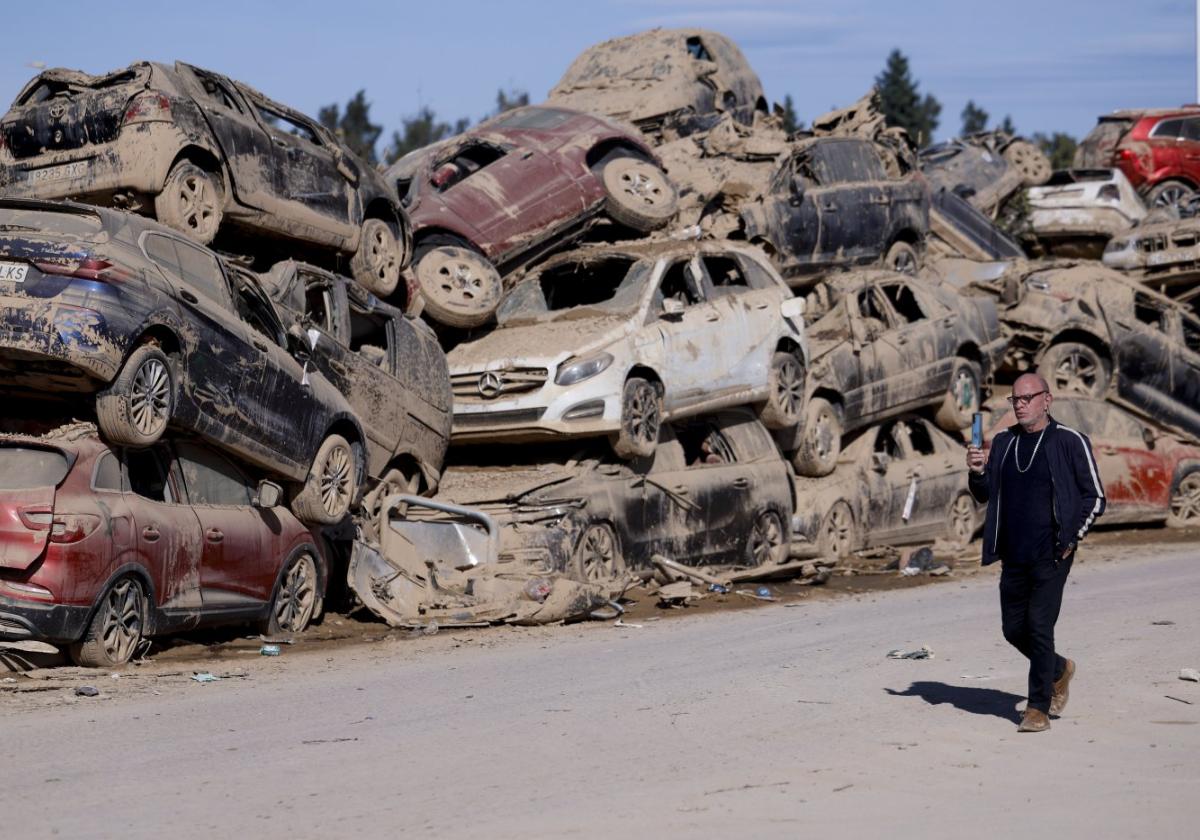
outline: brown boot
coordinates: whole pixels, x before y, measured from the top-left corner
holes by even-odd
[[[1020,732],[1041,732],[1049,729],[1051,724],[1048,716],[1043,712],[1037,709],[1027,708],[1017,731]]]
[[[1067,659],[1063,674],[1054,684],[1050,706],[1050,714],[1054,716],[1060,716],[1065,708],[1069,698],[1069,683],[1073,677],[1077,667],[1072,659]]]

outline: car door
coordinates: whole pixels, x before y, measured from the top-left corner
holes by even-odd
[[[768,228],[765,232],[780,256],[782,272],[786,275],[800,271],[813,264],[816,259],[820,234],[820,219],[817,206],[822,191],[811,168],[811,156],[804,150],[790,158],[775,175],[770,192],[761,209]]]
[[[1172,394],[1178,415],[1177,425],[1192,436],[1200,437],[1200,320],[1180,310],[1176,310],[1181,340],[1172,356]]]
[[[729,254],[709,254],[699,257],[703,275],[703,291],[710,304],[717,310],[720,336],[716,340],[721,348],[721,366],[728,371],[731,382],[743,388],[762,388],[766,385],[768,364],[773,353],[776,324],[781,317],[779,311],[780,292],[778,288],[754,288],[739,258]]]
[[[896,279],[879,283],[879,288],[887,302],[892,328],[884,333],[882,340],[896,349],[902,370],[896,382],[902,394],[908,395],[907,403],[916,404],[942,394],[949,384],[955,361],[956,337],[939,322],[931,318],[931,303],[916,291],[916,283],[909,280]]]
[[[965,490],[965,452],[923,418],[909,416],[903,421],[907,435],[907,458],[917,479],[909,521],[924,537],[933,538],[946,531],[951,506],[955,498]]]
[[[849,426],[854,417],[866,422],[896,412],[907,400],[901,385],[905,374],[902,347],[891,333],[894,328],[893,315],[880,289],[871,283],[860,287],[845,297],[859,375],[859,386],[856,392],[846,392],[846,414]]]
[[[903,541],[915,523],[902,517],[909,492],[914,490],[914,479],[918,479],[902,429],[903,421],[893,420],[882,424],[876,429],[871,468],[874,477],[868,480],[870,496],[867,502],[867,534],[871,544],[885,544],[890,541]]]
[[[1182,166],[1182,151],[1185,119],[1177,117],[1159,121],[1148,134],[1147,142],[1152,151],[1153,169],[1157,171],[1166,171],[1173,175],[1179,172]]]
[[[1148,449],[1141,424],[1136,419],[1119,408],[1103,401],[1078,399],[1073,401],[1076,409],[1075,428],[1089,437],[1107,500],[1105,516],[1111,522],[1149,520],[1163,516],[1172,477],[1158,456]]]
[[[1124,333],[1115,337],[1114,348],[1117,354],[1117,390],[1119,395],[1142,410],[1171,424],[1177,424],[1179,417],[1178,407],[1172,404],[1174,367],[1173,358],[1178,348],[1178,342],[1172,340],[1172,324],[1167,306],[1161,301],[1139,292],[1132,294],[1132,320],[1123,312],[1115,320]]]
[[[878,157],[866,142],[845,137],[823,141],[813,147],[814,168],[821,187],[817,203],[820,221],[819,254],[817,262],[835,264],[869,261],[880,256],[883,238],[887,230],[887,199],[882,183],[885,176]]]
[[[721,311],[703,297],[699,264],[695,260],[684,257],[676,259],[664,267],[649,310],[664,347],[665,370],[660,371],[664,386],[664,409],[669,414],[711,397],[714,393],[727,389],[732,380],[729,371],[709,363],[711,358],[723,358]]]
[[[654,455],[649,458],[632,461],[630,465],[636,475],[631,481],[630,489],[640,491],[641,505],[630,518],[629,532],[634,537],[637,556],[648,558],[658,554],[683,562],[686,558],[689,533],[687,525],[689,515],[696,504],[690,497],[690,489],[678,480],[685,467],[682,450],[670,425],[664,425]]]

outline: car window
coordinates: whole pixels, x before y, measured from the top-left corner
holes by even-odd
[[[644,296],[653,264],[622,255],[607,255],[579,262],[568,261],[544,270],[535,277],[520,283],[502,300],[495,316],[501,326],[525,324],[546,320],[568,320],[573,318],[626,315],[636,311]]]
[[[263,122],[268,126],[276,131],[293,136],[317,146],[323,145],[318,134],[314,128],[297,116],[292,116],[285,112],[258,101],[253,101],[255,108]]]
[[[335,328],[333,291],[325,279],[309,275],[302,275],[302,280],[304,284],[304,314],[314,325],[332,335],[337,336],[338,332]]]
[[[203,92],[203,101],[210,103],[214,103],[240,114],[244,113],[241,105],[231,91],[219,80],[209,75],[190,68],[193,75],[197,80],[200,88]]]
[[[893,310],[902,323],[911,323],[923,320],[927,317],[916,297],[912,289],[908,284],[899,282],[883,285],[881,288],[885,296],[892,306]]]
[[[713,422],[694,422],[675,426],[676,437],[682,450],[685,465],[689,468],[736,463],[734,451],[726,437]]]
[[[354,306],[350,306],[350,326],[351,330],[350,349],[369,361],[390,372],[391,368],[391,345],[386,318],[364,312]]]
[[[1148,297],[1136,294],[1134,299],[1135,309],[1135,316],[1138,321],[1147,326],[1164,333],[1168,333],[1168,326],[1166,322],[1166,313],[1161,304]]]
[[[835,142],[821,143],[812,147],[812,167],[818,182],[823,185],[850,182],[860,182],[886,179],[886,174],[878,155],[870,145],[862,142],[840,140]]]
[[[751,288],[759,290],[774,288],[778,288],[778,285],[770,272],[751,257],[739,254],[737,259]]]
[[[168,479],[159,450],[145,449],[143,450],[125,450],[122,455],[125,462],[128,479],[128,487],[133,493],[152,501],[167,503],[175,503],[176,499]]]
[[[1159,122],[1151,132],[1149,136],[1160,139],[1169,139],[1178,137],[1182,134],[1184,119],[1169,119]]]
[[[900,421],[895,421],[881,426],[877,434],[873,452],[885,454],[894,459],[903,459],[905,451],[902,444],[903,438]]]
[[[907,428],[909,443],[912,451],[920,455],[934,455],[937,447],[928,427],[919,422],[905,423]]]
[[[143,248],[146,256],[176,280],[181,280],[197,292],[228,309],[232,307],[225,279],[216,256],[201,248],[161,234],[150,233],[143,239]]]
[[[1106,438],[1127,441],[1143,441],[1143,427],[1135,418],[1121,411],[1110,406],[1106,406],[1106,410],[1102,436]]]
[[[1191,141],[1200,141],[1200,119],[1184,119],[1183,124],[1182,135],[1184,139]]]
[[[694,59],[700,61],[712,62],[713,58],[704,44],[698,36],[691,36],[686,39],[686,46],[689,56]]]
[[[98,491],[120,492],[129,489],[122,477],[121,465],[114,453],[110,451],[101,455],[96,465],[91,488]]]
[[[42,487],[55,487],[66,477],[70,464],[66,456],[60,450],[20,446],[0,445],[0,490],[23,490]]]
[[[880,298],[880,291],[874,287],[868,287],[859,291],[856,297],[858,308],[867,336],[872,338],[884,332],[889,327],[889,320],[886,306]]]
[[[270,303],[255,285],[244,280],[238,286],[237,311],[240,317],[256,331],[278,346],[287,347],[282,327]]]
[[[1182,328],[1184,344],[1188,349],[1194,353],[1200,354],[1200,322],[1195,321],[1185,316],[1182,320]]]
[[[707,256],[702,258],[702,263],[707,273],[713,296],[720,296],[749,290],[749,282],[739,262],[728,256]]]
[[[165,236],[151,233],[145,236],[143,240],[143,250],[147,257],[172,278],[182,279],[182,271],[179,265],[178,256],[174,246],[174,240]]]
[[[700,291],[690,268],[690,260],[686,258],[678,259],[666,269],[655,295],[655,309],[660,315],[665,313],[665,300],[670,299],[676,300],[685,307],[700,303],[702,299]]]
[[[178,456],[189,498],[193,504],[207,505],[244,506],[250,505],[253,493],[248,480],[232,463],[214,451],[189,443],[183,442],[176,445]]]
[[[480,142],[469,142],[456,148],[451,155],[442,159],[433,167],[430,177],[431,184],[439,191],[444,191],[505,156],[506,150],[492,144]]]

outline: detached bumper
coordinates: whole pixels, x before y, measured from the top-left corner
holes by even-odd
[[[77,641],[83,636],[91,608],[84,606],[71,606],[59,604],[50,604],[19,600],[0,595],[0,641],[41,641],[56,644],[65,644]]]

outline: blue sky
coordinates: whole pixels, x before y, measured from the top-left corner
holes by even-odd
[[[971,97],[998,121],[1008,113],[1021,133],[1064,131],[1079,137],[1091,129],[1097,115],[1122,107],[1173,105],[1196,100],[1194,3],[1151,0],[1032,0],[871,2],[866,0],[792,2],[708,0],[591,0],[587,2],[370,2],[363,0],[269,2],[213,0],[184,3],[54,1],[5,6],[6,49],[0,64],[0,99],[10,100],[41,64],[102,72],[141,59],[182,59],[244,80],[274,98],[314,115],[321,105],[346,99],[365,87],[373,119],[385,126],[385,139],[403,117],[428,104],[447,122],[464,115],[477,120],[492,108],[498,87],[527,90],[538,102],[580,51],[592,43],[654,26],[697,26],[719,30],[739,43],[773,101],[791,93],[801,120],[850,103],[866,92],[893,46],[907,54],[921,91],[932,93],[944,104],[939,139],[958,132],[963,104]]]

